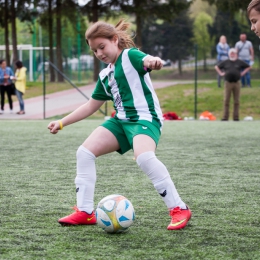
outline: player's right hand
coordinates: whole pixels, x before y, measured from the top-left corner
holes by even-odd
[[[49,123],[48,128],[50,131],[50,133],[55,134],[57,134],[60,129],[60,126],[59,121],[53,121]]]

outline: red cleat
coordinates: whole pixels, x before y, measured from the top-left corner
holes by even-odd
[[[191,210],[187,207],[187,209],[182,209],[179,207],[177,207],[171,210],[170,209],[171,222],[168,226],[167,229],[170,230],[176,230],[184,228],[187,224],[190,219],[192,214]]]
[[[94,211],[90,214],[87,213],[83,211],[80,211],[76,206],[73,208],[75,211],[75,212],[58,220],[59,223],[64,226],[77,225],[92,225],[96,224],[96,217]]]

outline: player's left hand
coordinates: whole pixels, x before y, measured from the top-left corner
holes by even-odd
[[[60,129],[60,126],[59,121],[54,121],[50,122],[47,128],[50,130],[50,133],[55,134],[57,134]]]

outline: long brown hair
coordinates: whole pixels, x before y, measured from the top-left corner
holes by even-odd
[[[253,9],[254,9],[258,12],[260,13],[260,0],[252,0],[249,4],[247,9],[247,13],[248,17],[249,15],[252,10]]]
[[[137,47],[136,46],[133,41],[129,31],[129,26],[130,28],[131,24],[122,19],[114,26],[108,23],[101,21],[99,21],[91,25],[87,30],[85,34],[86,41],[89,46],[89,40],[92,39],[101,38],[105,38],[111,40],[116,36],[118,37],[118,45],[119,49],[129,48],[133,47]]]

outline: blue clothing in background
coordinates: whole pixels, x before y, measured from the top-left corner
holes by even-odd
[[[221,62],[228,59],[229,58],[228,54],[230,47],[227,43],[224,44],[220,42],[216,45],[217,55],[217,65],[220,61]],[[221,78],[222,78],[219,74],[217,76],[218,86],[220,89],[221,85]]]
[[[3,85],[4,83],[4,73],[10,76],[14,76],[14,74],[11,68],[10,67],[6,67],[5,70],[5,72],[0,66],[0,85]],[[7,80],[7,85],[9,85],[12,83],[12,79],[11,81],[9,77]]]
[[[226,43],[224,44],[219,42],[216,47],[217,53],[217,59],[218,61],[222,61],[228,59],[228,53],[230,48],[228,44]]]

